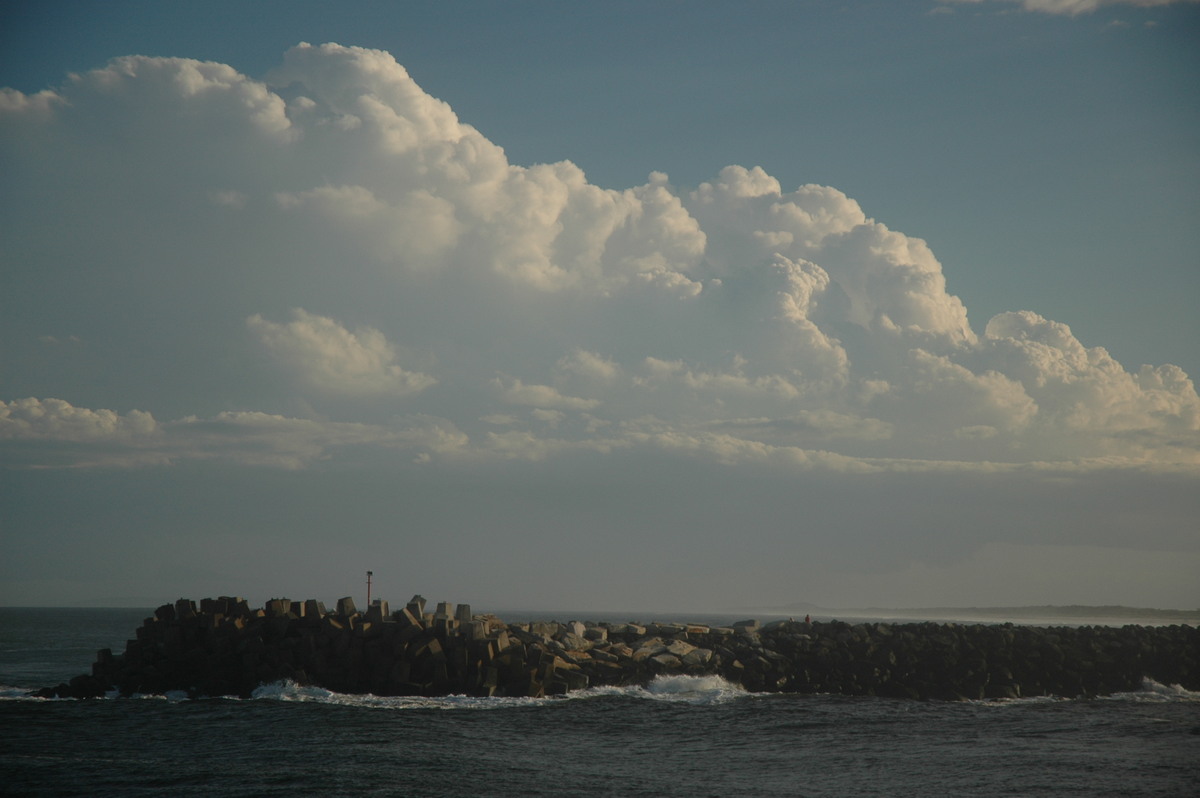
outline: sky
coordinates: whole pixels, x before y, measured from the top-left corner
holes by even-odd
[[[365,599],[365,571],[374,571],[373,595],[401,603],[414,593],[484,609],[711,612],[744,608],[1081,604],[1200,607],[1200,479],[1200,257],[1200,4],[1186,0],[965,0],[573,3],[47,2],[0,5],[0,359],[0,605],[155,605],[181,597]]]

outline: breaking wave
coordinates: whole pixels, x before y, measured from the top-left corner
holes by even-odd
[[[535,706],[571,700],[583,700],[611,697],[701,705],[714,705],[749,697],[771,695],[753,693],[718,676],[678,676],[658,676],[645,686],[600,686],[544,698],[500,697],[487,698],[458,695],[439,697],[398,697],[340,693],[316,686],[299,684],[286,680],[261,685],[253,691],[250,701],[306,702],[380,709],[487,710],[518,706]],[[1147,677],[1138,690],[1099,697],[1095,700],[1156,703],[1200,703],[1200,691],[1191,691],[1177,684],[1167,686]],[[0,684],[0,701],[73,701],[77,699],[45,699],[32,696],[28,688]],[[184,691],[171,691],[165,694],[136,694],[125,699],[177,703],[190,700]],[[1008,705],[1073,700],[1052,696],[1032,696],[1018,699],[989,700],[969,703]],[[104,698],[115,700],[122,699],[116,691],[110,691]],[[233,696],[222,696],[220,700],[240,700]]]
[[[1103,698],[1110,700],[1126,700],[1161,703],[1174,702],[1200,702],[1200,692],[1190,691],[1178,684],[1170,685],[1165,685],[1149,678],[1144,678],[1140,690],[1118,693]]]
[[[367,694],[345,694],[314,686],[303,685],[287,680],[261,685],[251,694],[251,700],[270,700],[288,702],[310,702],[381,709],[410,709],[481,710],[520,706],[540,705],[568,700],[584,700],[602,697],[622,697],[704,705],[716,704],[750,695],[746,690],[717,676],[660,676],[645,686],[597,687],[576,691],[563,695],[540,698],[502,697],[485,698],[456,695],[441,697],[392,697]]]

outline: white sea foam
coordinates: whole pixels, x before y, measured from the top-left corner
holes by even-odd
[[[104,698],[122,700],[123,699],[143,701],[162,701],[170,703],[179,703],[191,700],[186,691],[176,690],[166,692],[162,694],[154,693],[135,693],[126,697],[121,696],[118,691],[114,690],[106,693]]]
[[[314,686],[296,684],[291,679],[258,686],[251,694],[251,700],[270,700],[288,702],[308,702],[381,709],[490,709],[540,703],[554,699],[508,698],[479,698],[461,695],[438,697],[400,696],[396,697],[367,694],[345,694]]]
[[[646,686],[596,687],[569,693],[565,695],[540,698],[501,697],[483,698],[460,695],[437,697],[392,697],[367,694],[343,694],[319,687],[303,685],[287,680],[262,685],[253,691],[250,699],[290,702],[309,702],[380,709],[414,709],[481,710],[536,705],[567,700],[581,700],[616,696],[702,705],[721,703],[750,695],[746,690],[717,676],[670,676],[657,678]]]
[[[1170,685],[1165,685],[1149,678],[1144,678],[1140,690],[1121,693],[1106,697],[1111,700],[1126,700],[1161,703],[1175,702],[1200,703],[1200,692],[1187,690],[1178,684]]]
[[[699,704],[710,704],[721,703],[752,695],[747,690],[718,676],[658,676],[646,686],[617,688],[618,691],[627,696],[657,700]]]
[[[1171,685],[1164,685],[1150,678],[1144,678],[1138,690],[1114,693],[1095,697],[1099,701],[1160,703],[1200,703],[1200,692],[1190,691],[1177,684]],[[974,704],[1000,707],[1044,703],[1068,702],[1074,700],[1093,700],[1091,699],[1075,699],[1052,696],[1030,696],[1013,699],[984,699],[968,702]]]

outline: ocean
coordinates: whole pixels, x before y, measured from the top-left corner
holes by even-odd
[[[487,796],[1164,796],[1200,796],[1200,693],[1148,681],[1137,691],[1088,700],[1035,699],[953,702],[749,693],[713,677],[671,677],[639,688],[601,688],[546,699],[402,698],[344,695],[288,683],[264,684],[250,699],[220,698],[189,700],[180,695],[89,700],[29,699],[27,689],[51,685],[88,671],[98,648],[120,649],[150,610],[0,608],[0,795],[13,796],[278,796],[290,795]]]

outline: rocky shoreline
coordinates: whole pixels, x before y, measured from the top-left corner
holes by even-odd
[[[865,623],[745,620],[726,627],[676,623],[505,622],[490,614],[473,614],[469,605],[442,602],[429,612],[424,599],[416,595],[404,608],[393,612],[386,601],[376,601],[362,613],[345,597],[329,612],[321,602],[274,599],[254,610],[241,598],[182,599],[159,607],[120,654],[101,649],[90,673],[33,693],[42,697],[96,698],[115,691],[123,695],[184,691],[191,696],[249,696],[258,685],[287,679],[340,692],[397,695],[545,696],[596,686],[645,684],[660,675],[716,675],[752,691],[840,694],[947,700],[1094,696],[1138,689],[1144,679],[1200,690],[1200,628],[1193,626],[1056,627],[939,623]]]

